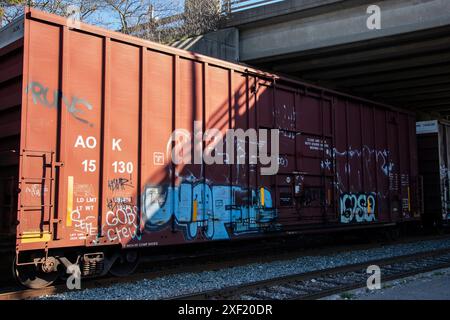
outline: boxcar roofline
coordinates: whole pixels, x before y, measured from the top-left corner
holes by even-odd
[[[176,55],[185,58],[193,59],[216,66],[229,68],[236,71],[253,74],[256,76],[270,79],[276,82],[285,82],[302,86],[322,92],[331,94],[374,105],[394,111],[399,111],[407,114],[414,115],[414,112],[404,109],[399,108],[383,103],[370,100],[363,98],[314,85],[293,77],[288,77],[275,74],[269,71],[263,71],[241,63],[240,64],[229,62],[211,57],[180,49],[135,37],[118,32],[112,31],[106,29],[81,22],[79,28],[73,27],[67,27],[70,29],[75,29],[86,33],[109,38],[126,43],[165,53]],[[36,9],[27,7],[25,10],[26,19],[39,20],[62,26],[67,25],[67,19],[57,15],[46,13]]]

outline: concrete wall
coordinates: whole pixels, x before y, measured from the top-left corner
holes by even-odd
[[[358,3],[360,4],[366,0],[285,0],[280,2],[261,6],[246,10],[235,12],[225,21],[225,26],[230,27],[236,26],[241,27],[246,24],[253,26],[260,21],[267,21],[267,20],[280,22],[281,21],[286,20],[286,16],[301,16],[315,14],[325,11],[329,11],[331,6],[342,9],[343,8],[353,6]]]
[[[200,36],[181,40],[171,44],[174,47],[217,58],[233,62],[239,62],[239,30],[236,28],[228,28]]]
[[[23,37],[24,35],[24,20],[23,16],[10,23],[2,28],[0,28],[0,48],[4,47],[10,44]]]
[[[275,23],[248,25],[240,29],[240,61],[250,61],[280,55],[284,55],[308,50],[334,46],[384,37],[442,26],[450,24],[450,0],[390,0],[388,1],[366,1],[365,4],[339,10],[334,9],[328,12],[302,18],[286,16],[284,21]],[[367,28],[367,20],[369,16],[367,9],[369,4],[378,5],[381,9],[381,30],[371,30]]]
[[[286,0],[282,2],[253,9],[235,13],[227,20],[226,25],[233,26],[209,34],[176,42],[172,46],[230,61],[254,62],[275,56],[294,55],[299,52],[353,43],[439,27],[450,24],[450,0],[386,0],[382,1],[364,0]],[[378,5],[381,9],[381,30],[371,30],[367,28],[367,20],[369,16],[366,9],[373,4]]]

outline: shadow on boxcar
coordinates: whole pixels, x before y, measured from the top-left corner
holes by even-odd
[[[251,121],[256,122],[255,106],[257,94],[255,89],[257,84],[253,76],[245,74],[234,75],[227,70],[226,82],[228,86],[226,97],[220,104],[213,106],[204,102],[212,91],[226,88],[213,88],[211,79],[205,80],[203,72],[199,74],[196,60],[190,60],[192,74],[191,101],[183,103],[190,105],[190,127],[176,129],[187,129],[189,139],[172,141],[168,136],[166,154],[169,161],[146,180],[138,203],[141,211],[138,231],[130,237],[125,245],[143,247],[147,246],[192,243],[208,240],[226,240],[240,236],[247,236],[278,229],[277,222],[277,214],[270,185],[257,185],[256,168],[250,168],[248,155],[249,141],[245,140],[245,164],[236,165],[227,164],[227,154],[223,153],[225,163],[212,165],[187,163],[175,165],[171,159],[171,152],[175,146],[179,150],[190,149],[190,154],[187,158],[194,159],[193,134],[195,130],[194,121],[202,121],[202,135],[206,129],[215,128],[223,133],[223,139],[219,141],[203,141],[201,147],[203,151],[207,147],[212,149],[217,145],[222,145],[222,149],[226,150],[225,132],[234,123],[245,131]],[[197,96],[198,86],[208,80],[208,93],[202,88],[202,97]],[[240,143],[234,139],[235,152],[233,162],[236,163],[238,157],[236,147]],[[237,85],[230,86],[237,81],[237,77],[243,80]],[[172,126],[175,127],[174,113],[172,111]],[[118,268],[123,263],[128,259],[120,259]],[[211,108],[217,109],[212,113],[206,112]],[[260,96],[270,93],[260,92]],[[117,263],[112,269],[115,273]],[[185,87],[189,84],[181,83]]]
[[[175,172],[175,177],[171,177],[173,185],[161,184],[165,179],[158,181],[150,178],[143,192],[141,208],[146,230],[156,234],[171,231],[173,240],[180,242],[202,240],[224,240],[229,239],[234,235],[254,234],[268,228],[275,220],[276,215],[273,206],[270,190],[266,188],[260,189],[255,186],[251,188],[240,183],[248,176],[247,165],[242,165],[241,176],[232,176],[233,169],[239,171],[234,165],[216,164],[208,167],[204,164],[167,165],[165,171],[168,176]],[[228,128],[230,121],[228,117],[231,112],[228,99],[217,109],[220,109],[204,122],[208,128],[215,128],[223,132]],[[204,142],[202,146],[203,151],[207,147],[212,148],[220,144],[225,150],[226,144],[225,139],[208,145]],[[185,142],[181,149],[191,149],[192,139]],[[241,92],[248,92],[248,81],[245,85],[237,90]],[[181,231],[182,238],[174,237],[173,232]],[[192,120],[197,119],[196,108],[193,108]],[[264,203],[261,203],[261,193],[264,193]],[[191,137],[195,127],[191,127]],[[244,114],[239,117],[244,118],[248,114]],[[194,97],[193,106],[197,103]],[[194,158],[192,150],[190,157]],[[238,122],[240,119],[232,119]],[[235,140],[234,145],[239,144]]]

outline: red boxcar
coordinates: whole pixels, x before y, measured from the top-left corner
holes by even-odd
[[[423,180],[423,219],[424,225],[428,227],[435,226],[448,225],[450,221],[450,171],[449,167],[450,159],[449,143],[450,139],[450,122],[445,120],[433,120],[417,122],[416,127],[419,154],[418,158],[419,166],[419,173]]]
[[[329,228],[362,228],[391,225],[419,219],[417,157],[415,133],[415,116],[411,113],[276,75],[157,44],[83,24],[74,24],[63,18],[28,9],[23,19],[2,30],[0,37],[0,138],[1,218],[3,233],[16,234],[16,269],[38,265],[39,272],[50,273],[61,263],[68,265],[68,249],[75,248],[83,254],[81,261],[101,261],[112,246],[133,248],[266,235],[271,232],[298,232]],[[226,160],[222,163],[176,164],[172,160],[173,133],[176,128],[189,140],[196,129],[202,134],[213,128],[224,135],[231,129],[279,129],[279,171],[273,175],[260,175],[261,164],[251,163],[247,153],[242,162]],[[211,140],[200,143],[200,149],[210,147]],[[250,150],[252,142],[247,139],[243,149]],[[241,143],[233,138],[235,148]]]

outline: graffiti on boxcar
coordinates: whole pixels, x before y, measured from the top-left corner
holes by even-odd
[[[445,165],[441,165],[440,168],[441,191],[442,211],[442,217],[445,221],[450,219],[450,171]]]
[[[106,214],[106,219],[105,224],[102,228],[102,233],[106,236],[109,241],[118,242],[134,240],[141,240],[140,230],[138,220],[138,216],[139,212],[138,208],[130,203],[127,204],[122,202],[119,206],[115,206],[115,210],[109,210]]]
[[[119,209],[123,209],[127,207],[128,206],[132,206],[133,204],[133,198],[131,197],[116,197],[112,198],[107,198],[106,200],[107,204],[107,208],[112,211]]]
[[[340,195],[340,213],[341,223],[351,223],[355,222],[359,223],[364,222],[373,222],[377,220],[375,215],[376,209],[376,193],[345,193]]]
[[[364,155],[364,159],[366,159],[366,163],[372,161],[373,158],[378,165],[381,171],[385,176],[389,176],[389,174],[394,168],[394,163],[389,160],[389,156],[390,152],[386,149],[382,150],[373,149],[366,145],[363,145],[362,150],[358,149],[352,149],[351,147],[345,151],[340,151],[335,148],[333,150],[334,157],[340,157],[347,158],[351,159],[355,157],[360,158]],[[350,173],[350,168],[348,168],[348,169]],[[370,172],[370,170],[367,171]]]
[[[321,205],[325,197],[323,188],[319,187],[304,187],[303,192],[302,191],[299,198],[300,204],[304,207],[309,207],[315,205],[313,204],[320,205]]]
[[[70,99],[59,90],[54,90],[50,93],[50,88],[45,86],[39,82],[35,81],[31,81],[28,85],[26,89],[26,94],[31,93],[31,97],[35,105],[41,105],[48,108],[53,108],[57,109],[59,105],[59,100],[66,109],[75,119],[92,127],[94,126],[89,121],[79,116],[85,113],[85,109],[89,110],[89,111],[93,110],[93,106],[89,102],[84,99],[74,96],[73,95]]]
[[[90,215],[86,217],[82,217],[82,215],[79,209],[77,209],[71,212],[71,219],[73,224],[74,232],[71,236],[71,240],[79,239],[77,240],[83,240],[90,236],[95,236],[97,233],[96,220],[95,216]]]
[[[43,192],[44,194],[48,192],[48,187],[44,186],[41,184],[31,184],[31,185],[26,187],[25,190],[25,192],[29,194],[33,197],[41,197]]]
[[[440,167],[440,175],[441,179],[444,179],[449,177],[450,173],[449,169],[444,165],[441,164]]]
[[[335,147],[332,150],[326,140],[315,138],[307,138],[304,143],[305,147],[312,151],[319,152],[324,152],[324,159],[320,160],[320,165],[323,170],[328,171],[335,171],[336,175],[335,187],[339,193],[344,193],[347,188],[347,182],[343,180],[342,174],[345,173],[344,177],[352,174],[352,169],[359,176],[361,181],[362,173],[361,164],[356,168],[352,168],[352,159],[356,158],[359,160],[353,163],[362,163],[364,174],[370,185],[375,185],[376,181],[378,172],[374,173],[372,166],[376,166],[381,174],[387,177],[390,181],[390,187],[395,188],[398,183],[396,180],[397,178],[395,173],[393,173],[395,165],[391,160],[389,150],[372,148],[364,144],[361,148],[353,149],[350,145],[347,150],[340,150]],[[338,166],[342,162],[344,172],[340,172],[336,170],[334,160]],[[355,185],[356,189],[362,186]]]
[[[144,214],[147,229],[151,231],[161,230],[174,223],[176,228],[184,232],[185,239],[192,240],[200,236],[210,239],[229,239],[231,235],[239,235],[260,232],[265,229],[275,228],[274,223],[276,219],[276,211],[273,207],[271,192],[263,187],[257,191],[230,185],[212,185],[202,182],[184,182],[175,188],[167,187],[148,186],[143,196]]]
[[[325,159],[327,160],[321,161],[321,168],[327,170],[331,170],[332,163],[329,159]]]
[[[337,170],[336,173],[336,178],[335,187],[339,193],[344,193],[347,189],[347,182],[345,181],[345,177],[351,174],[352,168],[350,160],[354,158],[359,158],[356,163],[361,163],[360,159],[363,158],[363,165],[365,166],[364,173],[365,177],[369,180],[369,185],[374,185],[376,184],[378,172],[382,174],[390,180],[389,187],[395,186],[395,174],[393,173],[395,165],[390,159],[390,152],[386,149],[383,150],[373,149],[366,145],[365,145],[360,149],[355,150],[350,147],[347,151],[340,151],[336,148],[333,149],[333,156],[336,160],[337,164],[344,163],[344,175]],[[360,182],[362,176],[360,167],[357,168],[357,173],[360,178]],[[379,171],[373,172],[373,164],[377,167]],[[388,195],[383,193],[378,195],[383,198]],[[363,185],[355,185],[354,188],[359,188]]]
[[[127,187],[132,188],[134,188],[133,184],[130,179],[122,178],[116,178],[108,181],[108,187],[110,191],[122,191],[126,189]]]

